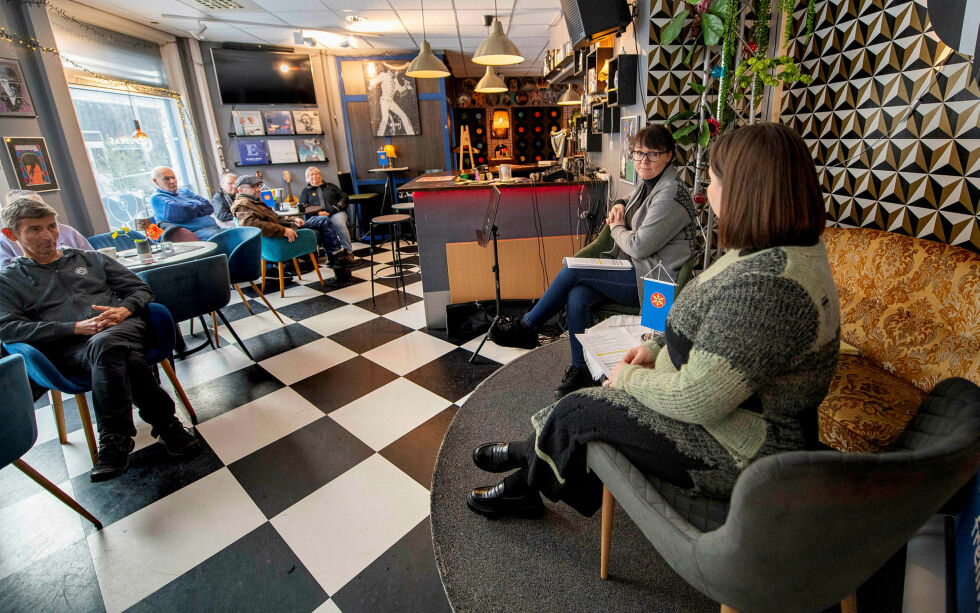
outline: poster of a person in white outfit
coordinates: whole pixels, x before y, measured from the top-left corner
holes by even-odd
[[[372,133],[377,136],[394,136],[417,135],[421,132],[415,79],[404,75],[409,62],[397,63],[382,61],[373,61],[364,63],[364,71]]]

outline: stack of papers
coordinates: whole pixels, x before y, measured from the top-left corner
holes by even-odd
[[[625,270],[632,269],[632,262],[628,260],[622,260],[610,258],[585,258],[565,257],[564,262],[567,268],[607,270]]]
[[[642,336],[652,330],[631,322],[640,318],[637,317],[613,318],[631,321],[625,325],[606,325],[612,323],[620,323],[609,320],[592,327],[576,337],[583,347],[586,363],[594,379],[599,380],[603,375],[609,377],[613,369],[623,358],[630,349],[639,345],[643,344]]]

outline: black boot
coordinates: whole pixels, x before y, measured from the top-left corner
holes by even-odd
[[[560,384],[554,391],[556,399],[560,399],[569,393],[582,388],[595,386],[596,384],[592,376],[587,367],[578,367],[573,365],[568,367]]]
[[[509,477],[496,485],[475,488],[467,497],[467,505],[473,511],[492,519],[512,515],[530,518],[540,517],[544,514],[545,508],[538,491],[528,488],[519,493],[507,491],[507,482],[512,479]]]
[[[178,419],[174,418],[164,426],[154,427],[151,431],[151,436],[157,437],[166,449],[169,455],[174,456],[188,458],[195,456],[200,451],[201,447],[198,438],[182,425]]]
[[[499,346],[532,349],[538,346],[538,333],[524,324],[523,319],[518,320],[506,323],[499,321],[491,330],[490,339]]]
[[[95,482],[105,481],[121,476],[129,467],[129,455],[135,446],[135,442],[131,436],[119,434],[104,434],[99,441],[99,448],[97,460],[94,466],[90,471],[90,481]]]

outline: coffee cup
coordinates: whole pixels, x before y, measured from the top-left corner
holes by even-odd
[[[104,247],[97,250],[98,252],[103,254],[112,259],[117,259],[117,251],[115,247]]]

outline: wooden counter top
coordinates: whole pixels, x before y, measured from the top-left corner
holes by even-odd
[[[431,172],[422,175],[405,184],[398,186],[398,192],[431,191],[438,191],[456,189],[488,189],[492,185],[496,185],[500,188],[519,187],[530,187],[531,181],[525,178],[515,178],[507,182],[500,182],[496,180],[492,183],[479,182],[457,183],[453,181],[454,175],[443,172]],[[552,187],[596,184],[600,181],[564,181],[562,182],[553,182],[537,183],[535,187]],[[542,166],[541,171],[548,170]]]

